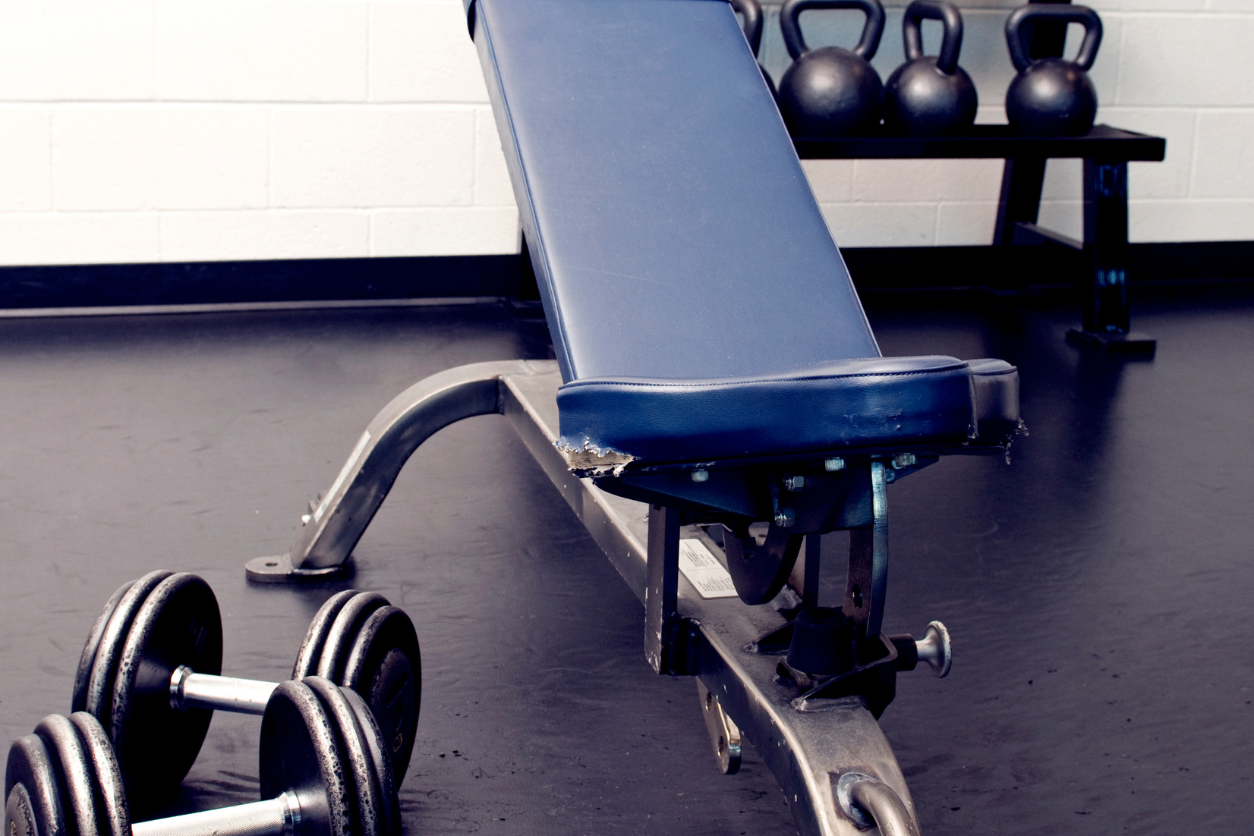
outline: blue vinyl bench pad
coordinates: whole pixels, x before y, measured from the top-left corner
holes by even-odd
[[[949,357],[882,358],[846,269],[756,61],[726,0],[476,0],[467,10],[564,384],[558,396],[562,445],[569,451],[612,453],[643,462],[695,462],[845,449],[1004,443],[1017,423],[1016,374],[1001,361],[978,361],[977,367]]]
[[[563,380],[619,377],[704,379],[777,373],[841,359],[871,357],[879,354],[849,276],[737,19],[726,0],[475,0],[474,35]]]
[[[558,443],[564,450],[626,456],[639,463],[696,462],[855,448],[905,448],[921,444],[964,445],[976,437],[980,422],[974,395],[976,376],[968,363],[947,356],[853,359],[790,374],[707,380],[590,379],[565,384],[558,392],[561,436]],[[994,417],[1014,408],[1004,402],[1005,387],[988,384],[981,410]],[[1013,367],[998,361],[983,361],[981,380],[1017,379]]]

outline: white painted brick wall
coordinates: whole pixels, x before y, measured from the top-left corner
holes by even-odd
[[[40,102],[137,100],[151,99],[154,94],[154,17],[152,0],[30,0],[5,0],[0,3],[0,101],[36,101]]]
[[[36,106],[11,108],[0,111],[0,212],[46,212],[52,210],[52,113],[47,107]]]
[[[397,2],[337,0],[0,0],[0,265],[511,253],[519,248],[517,214],[473,45],[468,38],[460,0]]]
[[[378,210],[371,216],[371,251],[376,255],[408,255],[415,241],[427,255],[471,255],[492,254],[495,250],[486,243],[492,241],[514,241],[512,251],[517,251],[519,234],[517,210],[512,206],[490,207],[474,207]]]
[[[474,191],[475,115],[473,108],[441,105],[390,105],[386,106],[304,106],[275,108],[271,114],[271,201],[274,206],[289,207],[459,206],[472,204]]]
[[[154,212],[143,213],[114,211],[110,212],[6,213],[0,218],[0,264],[17,265],[123,263],[151,262],[160,260],[159,228],[160,216]]]
[[[155,0],[155,54],[157,98],[176,101],[357,102],[366,100],[368,81],[369,4],[360,2],[305,2],[265,0]]]
[[[518,247],[517,215],[477,59],[457,0],[0,0],[0,265],[506,253]],[[1106,35],[1092,74],[1100,95],[1099,121],[1168,137],[1167,162],[1130,166],[1132,241],[1254,240],[1254,0],[1088,0],[1102,14]],[[844,246],[985,244],[992,239],[1001,161],[808,161],[803,165],[837,241]],[[964,0],[965,41],[962,62],[981,92],[980,122],[1003,122],[1002,98],[1013,73],[1001,33],[1006,15],[1020,0]],[[1080,163],[1054,160],[1048,167],[1041,221],[1062,233],[1080,236]],[[855,13],[809,12],[804,21],[811,44],[852,41],[860,24]],[[902,60],[900,22],[905,0],[894,0],[876,66],[885,78]],[[770,6],[762,60],[777,80],[789,62]],[[937,39],[930,23],[924,37],[931,48]]]
[[[269,209],[249,211],[164,212],[160,217],[161,256],[168,261],[199,261],[355,257],[369,252],[371,218],[368,212],[347,210],[302,210]]]
[[[464,12],[460,2],[416,2],[373,5],[370,18],[369,101],[382,102],[488,102],[487,93],[476,52],[470,44]]]

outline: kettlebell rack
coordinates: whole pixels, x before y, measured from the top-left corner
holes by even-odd
[[[976,125],[960,136],[916,137],[893,134],[882,128],[861,136],[816,139],[794,138],[797,154],[803,159],[951,159],[1000,158],[1005,160],[993,246],[1022,247],[1046,245],[1061,246],[1080,255],[1085,265],[1083,325],[1068,332],[1068,342],[1122,352],[1153,353],[1156,341],[1146,335],[1131,331],[1126,286],[1128,252],[1127,165],[1129,161],[1163,161],[1167,142],[1160,138],[1098,124],[1085,136],[1039,137],[1016,135],[1009,125]],[[1084,237],[1081,242],[1037,225],[1046,161],[1053,158],[1083,158]]]
[[[1087,134],[1056,136],[1024,135],[1008,125],[973,125],[957,134],[945,136],[909,136],[881,125],[856,136],[813,138],[794,135],[794,144],[801,159],[1004,159],[1004,166],[993,243],[995,247],[1058,246],[1079,256],[1082,264],[1083,326],[1068,330],[1067,342],[1113,352],[1153,355],[1157,342],[1147,335],[1131,331],[1127,291],[1128,236],[1127,189],[1127,164],[1132,161],[1159,162],[1165,159],[1166,139],[1095,124]],[[1079,241],[1037,225],[1046,161],[1058,158],[1083,159],[1083,241]],[[1066,15],[1050,15],[1050,19],[1023,21],[1027,60],[1062,56],[1067,26]],[[1068,6],[1072,0],[1027,0],[1031,6]]]

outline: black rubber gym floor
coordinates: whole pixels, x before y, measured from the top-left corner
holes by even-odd
[[[266,679],[285,678],[311,615],[329,594],[350,585],[380,591],[413,617],[423,648],[424,690],[417,745],[401,797],[409,834],[788,834],[794,828],[781,792],[749,748],[740,775],[717,775],[691,681],[654,677],[643,660],[640,606],[501,418],[475,418],[441,432],[415,454],[356,552],[356,576],[347,584],[302,587],[249,586],[241,569],[246,558],[287,550],[307,501],[328,486],[369,418],[401,389],[436,370],[480,360],[549,356],[544,328],[497,305],[0,320],[0,730],[6,740],[29,732],[46,713],[68,711],[74,672],[87,629],[114,588],[156,567],[197,572],[215,588],[225,619],[225,674]],[[872,296],[867,305],[884,353],[995,356],[1019,365],[1029,435],[1014,446],[1010,461],[950,458],[889,490],[892,552],[886,630],[917,632],[932,618],[946,621],[957,656],[949,679],[905,673],[882,724],[911,785],[925,834],[1245,834],[1254,811],[1254,566],[1251,551],[1254,290],[1140,292],[1133,321],[1160,341],[1153,361],[1110,360],[1063,344],[1075,303],[1052,298],[991,304],[967,297]],[[257,719],[221,713],[172,813],[257,799]],[[825,544],[829,579],[843,571],[836,538]]]

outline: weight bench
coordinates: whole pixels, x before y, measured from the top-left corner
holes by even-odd
[[[467,0],[468,23],[480,55],[557,359],[476,364],[434,375],[399,395],[371,422],[328,492],[310,512],[290,554],[249,561],[248,576],[258,581],[313,579],[339,573],[409,455],[433,432],[464,417],[503,413],[645,606],[644,654],[657,674],[695,676],[713,748],[723,772],[736,771],[742,732],[756,747],[784,790],[801,833],[918,833],[910,792],[876,719],[894,697],[896,673],[925,662],[941,675],[949,669],[948,635],[936,621],[922,640],[881,634],[888,555],[886,486],[948,454],[1002,454],[1019,428],[1016,369],[998,360],[881,356],[847,272],[803,175],[796,153],[730,6],[723,0]],[[847,590],[841,607],[819,606],[820,534],[850,530]]]

